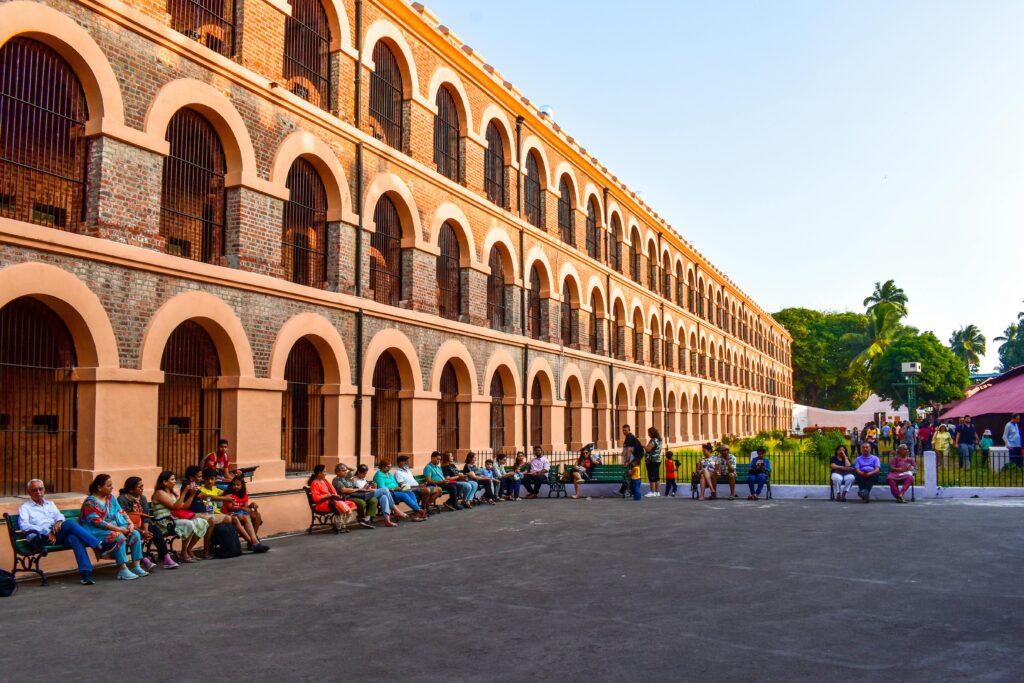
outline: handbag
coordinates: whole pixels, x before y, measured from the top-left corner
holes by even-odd
[[[172,509],[171,512],[172,516],[179,519],[188,520],[195,518],[196,513],[190,510],[182,509]]]

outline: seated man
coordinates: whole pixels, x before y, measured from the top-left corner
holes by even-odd
[[[508,501],[514,499],[517,480],[515,468],[510,469],[506,469],[507,456],[503,454],[497,455],[491,471],[496,475],[499,480],[499,500]]]
[[[116,543],[102,543],[93,535],[75,521],[66,519],[54,503],[45,499],[45,485],[40,479],[32,479],[27,484],[27,489],[30,499],[21,505],[18,512],[18,528],[25,533],[30,545],[41,550],[46,545],[66,544],[72,548],[81,578],[81,585],[93,585],[92,572],[93,568],[85,547],[94,549],[100,557],[106,557],[114,551]]]
[[[399,485],[391,471],[391,464],[385,460],[378,463],[378,469],[373,478],[373,482],[376,487],[389,491],[394,501],[406,504],[411,510],[413,514],[409,517],[410,521],[418,522],[427,519],[426,510],[420,507],[415,494]]]
[[[225,439],[219,439],[216,452],[209,453],[203,462],[202,469],[212,468],[217,471],[216,480],[216,486],[222,490],[226,490],[230,482],[240,471],[238,470],[229,470],[230,465],[228,451],[229,445],[229,441]]]
[[[875,482],[880,469],[880,463],[879,458],[871,453],[871,446],[868,444],[862,444],[861,449],[861,454],[854,462],[854,477],[859,489],[858,495],[866,503],[870,502],[870,492]]]
[[[527,490],[528,494],[525,498],[532,499],[536,499],[540,490],[542,484],[547,483],[550,466],[548,460],[544,455],[540,446],[534,446],[534,456],[529,464],[529,468],[523,479],[524,486]]]
[[[453,454],[449,452],[445,452],[441,457],[441,466],[442,470],[449,482],[455,483],[458,487],[460,492],[462,505],[467,508],[472,508],[476,503],[476,496],[479,486],[477,482],[470,479],[464,474],[460,472],[457,462]]]
[[[765,448],[762,446],[757,449],[756,454],[751,459],[747,482],[750,493],[747,500],[758,500],[764,486],[771,472],[771,465],[769,460],[765,453]]]
[[[378,499],[374,492],[357,487],[348,466],[342,462],[335,466],[335,475],[332,484],[338,495],[356,505],[357,513],[357,523],[364,528],[375,528],[371,522],[380,508],[384,518],[386,526],[391,526],[390,513],[390,498]]]
[[[410,456],[401,454],[397,459],[397,466],[392,474],[402,490],[408,490],[415,494],[420,505],[427,515],[433,514],[429,511],[430,506],[435,504],[436,499],[441,495],[442,491],[439,487],[419,483],[410,467]]]
[[[425,483],[430,486],[436,487],[446,493],[448,497],[444,505],[448,509],[453,511],[462,509],[459,499],[459,488],[455,482],[448,481],[441,467],[441,454],[437,451],[431,452],[430,461],[425,467],[423,473]]]
[[[719,466],[719,480],[726,478],[729,484],[730,492],[729,496],[730,500],[735,499],[736,467],[736,457],[730,454],[729,446],[721,445],[719,448],[718,462]]]

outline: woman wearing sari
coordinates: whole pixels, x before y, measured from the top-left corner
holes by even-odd
[[[312,473],[307,482],[314,503],[315,511],[323,513],[334,513],[334,519],[333,523],[336,530],[347,532],[345,525],[355,520],[357,507],[353,502],[343,499],[337,492],[331,483],[326,479],[326,466],[318,463],[314,468]]]
[[[112,493],[113,485],[111,477],[106,474],[98,474],[89,486],[89,497],[83,502],[79,515],[79,524],[83,526],[100,542],[113,542],[115,546],[112,556],[117,564],[119,580],[132,580],[149,575],[139,564],[142,557],[142,544],[140,535]],[[132,562],[131,569],[127,565],[127,550],[131,550]]]

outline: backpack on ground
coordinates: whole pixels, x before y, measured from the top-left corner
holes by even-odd
[[[219,523],[214,526],[211,542],[210,552],[215,558],[222,559],[237,557],[242,554],[241,544],[237,533],[232,523]]]
[[[17,590],[17,583],[13,574],[4,570],[0,570],[0,597],[11,597]]]

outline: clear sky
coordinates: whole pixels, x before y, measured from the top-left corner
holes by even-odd
[[[998,362],[993,341],[1024,307],[1024,0],[885,0],[693,1],[521,0],[514,2],[430,0],[426,6],[534,102],[553,106],[555,120],[600,160],[769,312],[789,305],[832,310],[860,310],[875,281],[891,278],[909,294],[909,324],[935,332],[944,343],[958,326],[976,323],[990,342],[983,370]]]

